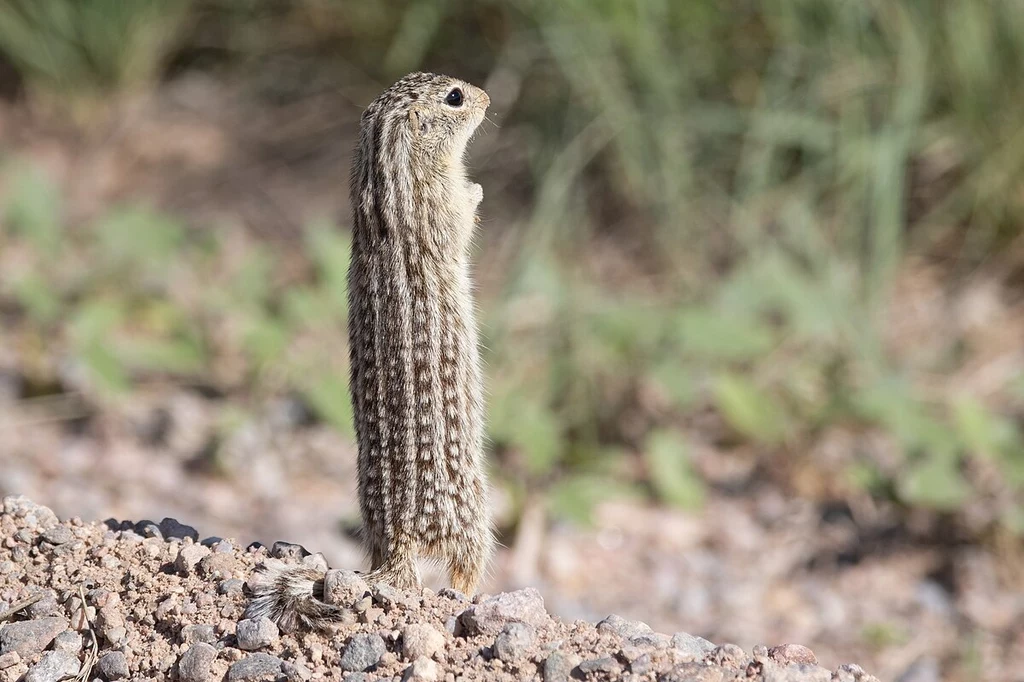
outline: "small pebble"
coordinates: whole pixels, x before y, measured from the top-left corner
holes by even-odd
[[[232,682],[238,680],[254,680],[273,675],[274,676],[281,672],[283,663],[281,659],[266,653],[253,653],[231,665],[227,674],[227,681]]]
[[[52,645],[54,650],[64,651],[70,654],[76,655],[82,650],[83,644],[83,636],[79,633],[73,630],[67,630],[57,635]]]
[[[46,648],[59,634],[67,629],[69,624],[67,619],[60,617],[52,616],[26,621],[8,623],[0,631],[0,654],[16,651],[24,658],[29,658]]]
[[[580,657],[574,654],[567,654],[560,651],[555,651],[550,654],[544,662],[542,674],[544,682],[567,682],[570,678],[572,671],[580,662]]]
[[[246,651],[251,651],[274,645],[279,640],[279,630],[276,624],[268,618],[262,617],[256,620],[250,619],[244,619],[238,622],[236,630],[236,636],[239,648]]]
[[[57,682],[66,678],[77,675],[80,669],[80,663],[77,656],[64,651],[49,651],[44,654],[40,661],[30,668],[24,678],[24,682]]]
[[[460,619],[469,636],[480,634],[496,635],[508,623],[514,621],[522,622],[539,628],[550,620],[545,608],[543,598],[535,588],[527,588],[513,592],[503,593],[483,599],[479,604],[474,604],[461,613]]]
[[[129,677],[129,672],[128,663],[125,654],[119,651],[112,651],[102,655],[99,659],[98,664],[99,671],[109,680],[117,680]]]
[[[189,538],[198,543],[199,537],[198,531],[193,527],[183,524],[172,518],[164,518],[159,524],[158,528],[163,537],[181,539]]]
[[[772,648],[768,650],[768,657],[777,662],[784,665],[795,663],[799,663],[815,665],[819,662],[813,652],[807,647],[796,644],[784,644]]]
[[[412,661],[422,657],[433,658],[435,654],[444,649],[446,642],[445,636],[434,627],[426,624],[409,624],[402,631],[402,654],[407,660]]]
[[[244,587],[244,581],[240,579],[232,578],[220,582],[218,586],[218,593],[222,595],[235,594],[242,594]]]
[[[386,646],[380,635],[360,633],[353,636],[345,647],[340,662],[341,669],[348,672],[365,671],[378,663],[386,650]]]
[[[44,532],[41,536],[42,540],[53,545],[63,545],[69,543],[74,539],[74,535],[70,529],[64,526],[57,526]]]
[[[616,614],[611,614],[597,624],[598,632],[613,633],[625,638],[631,638],[650,634],[654,631],[646,624],[639,621],[630,621]]]
[[[440,671],[438,664],[429,658],[421,657],[415,660],[412,665],[407,668],[402,678],[402,682],[435,682],[439,679]]]
[[[507,663],[515,661],[525,656],[534,643],[536,634],[535,630],[532,626],[518,622],[513,622],[506,625],[498,635],[493,646],[494,655],[499,659]]]
[[[189,573],[203,559],[210,554],[210,549],[199,544],[186,544],[179,550],[174,562],[174,566],[175,570],[181,573]]]
[[[274,543],[270,551],[270,556],[279,559],[291,559],[295,561],[299,561],[304,557],[310,554],[305,548],[297,544],[280,541]]]
[[[614,675],[620,673],[621,667],[616,659],[610,656],[583,661],[577,667],[584,675],[604,673],[602,674]]]
[[[182,643],[188,646],[200,642],[212,644],[218,639],[213,625],[207,624],[194,624],[183,627],[180,633]]]
[[[201,642],[191,646],[181,657],[178,662],[179,678],[181,682],[206,682],[212,679],[211,667],[217,656],[217,650],[209,644]]]
[[[369,586],[363,578],[357,573],[350,571],[335,569],[326,572],[324,576],[324,601],[330,604],[347,607],[363,599],[369,590]]]

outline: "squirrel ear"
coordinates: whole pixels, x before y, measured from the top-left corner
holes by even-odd
[[[430,118],[425,111],[423,111],[416,107],[414,107],[409,110],[409,121],[412,128],[421,134],[425,134],[429,131],[431,124]]]

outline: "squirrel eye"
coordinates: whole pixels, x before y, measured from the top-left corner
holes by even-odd
[[[445,99],[447,104],[453,107],[459,107],[463,102],[463,94],[460,88],[453,88],[447,95]]]

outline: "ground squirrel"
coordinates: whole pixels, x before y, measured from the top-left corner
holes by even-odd
[[[370,579],[406,589],[419,588],[418,555],[445,563],[453,588],[472,595],[484,571],[494,543],[486,500],[483,450],[483,402],[468,253],[482,188],[468,180],[462,158],[471,136],[484,117],[490,99],[482,89],[443,75],[414,73],[404,77],[377,97],[362,114],[360,137],[352,164],[350,191],[354,217],[351,265],[349,276],[351,388],[358,444],[359,494],[364,536],[371,561]],[[267,615],[287,627],[316,627],[336,615],[335,610],[315,597],[322,589],[323,572],[308,567],[267,567],[252,583],[255,598],[247,613],[251,617]]]

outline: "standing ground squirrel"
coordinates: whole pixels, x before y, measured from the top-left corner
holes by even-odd
[[[419,588],[418,555],[440,561],[448,567],[453,588],[472,595],[483,573],[493,546],[483,460],[483,401],[468,251],[483,188],[467,179],[463,158],[470,137],[484,117],[490,99],[484,91],[465,82],[441,75],[413,72],[377,96],[362,115],[360,137],[351,168],[351,199],[354,217],[351,265],[349,274],[351,391],[358,444],[359,494],[364,536],[371,559],[370,579],[404,589]],[[334,616],[336,610],[313,596],[322,589],[323,572],[305,567],[267,567],[253,582],[255,598],[246,613],[251,617],[268,616],[285,626],[317,627]]]

